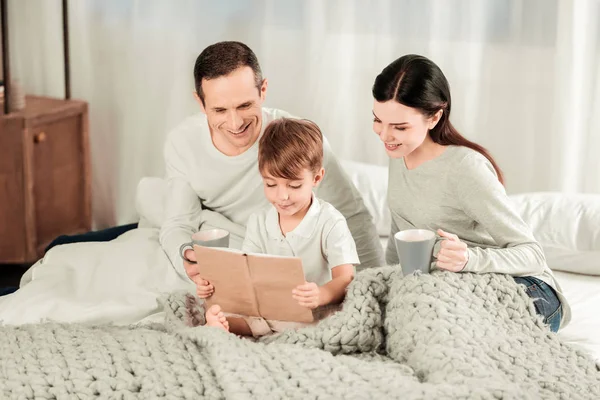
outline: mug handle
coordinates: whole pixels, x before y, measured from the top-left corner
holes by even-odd
[[[196,262],[188,259],[188,258],[185,257],[185,252],[189,247],[189,249],[193,249],[193,242],[187,242],[182,244],[179,250],[181,258],[187,262],[191,264],[196,264]]]

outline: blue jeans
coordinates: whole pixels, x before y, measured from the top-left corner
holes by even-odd
[[[534,300],[534,305],[537,313],[544,318],[544,323],[547,324],[552,332],[557,332],[560,326],[562,315],[562,305],[553,288],[551,287],[541,280],[533,277],[515,277],[514,279],[517,283],[525,286],[525,290],[528,296]]]

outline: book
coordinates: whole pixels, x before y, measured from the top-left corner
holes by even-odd
[[[275,256],[266,254],[246,253],[234,249],[224,248],[206,247],[194,244],[193,248],[196,255],[198,272],[201,277],[209,281],[215,288],[213,295],[205,299],[208,307],[218,304],[224,312],[253,317],[260,317],[270,320],[310,323],[314,321],[312,310],[299,305],[297,301],[292,298],[292,290],[297,286],[306,283],[301,259],[296,257]]]

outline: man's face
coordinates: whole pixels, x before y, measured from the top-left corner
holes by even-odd
[[[204,104],[198,99],[207,118],[213,142],[217,149],[228,156],[235,156],[243,153],[255,143],[260,134],[262,122],[262,105],[266,96],[267,82],[265,78],[262,83],[260,88],[256,87],[254,73],[250,67],[241,67],[226,76],[202,81],[202,87],[204,95]]]

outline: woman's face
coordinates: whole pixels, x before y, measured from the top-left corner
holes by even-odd
[[[373,110],[374,117],[373,122],[373,130],[379,137],[383,143],[388,156],[392,158],[400,158],[408,155],[420,146],[424,142],[427,137],[429,130],[433,128],[439,119],[434,117],[428,118],[415,108],[408,107],[394,100],[383,102],[374,101]]]

